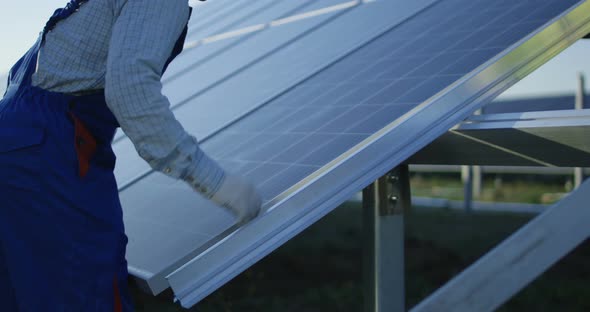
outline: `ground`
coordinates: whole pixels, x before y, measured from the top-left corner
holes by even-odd
[[[361,232],[360,205],[348,203],[341,207],[227,284],[194,307],[192,311],[212,312],[216,311],[281,311],[285,312],[346,311],[362,311]],[[412,307],[495,245],[531,219],[531,215],[503,213],[486,213],[468,214],[443,210],[414,209],[406,218],[406,275],[407,309]],[[590,278],[590,244],[584,243],[505,305],[499,311],[590,311],[590,289],[587,285]],[[155,298],[141,293],[137,288],[132,287],[137,311],[186,311],[171,303],[170,292]]]

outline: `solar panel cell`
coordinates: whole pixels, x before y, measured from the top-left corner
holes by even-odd
[[[302,134],[291,134],[287,133],[282,135],[274,134],[260,134],[252,137],[249,144],[240,144],[232,153],[225,155],[230,159],[241,161],[264,162],[268,160],[268,154],[276,155],[282,152],[292,146],[293,142],[298,142],[305,136]],[[240,157],[236,157],[236,153],[240,153]],[[262,140],[257,142],[254,140]]]
[[[263,197],[268,198],[274,197],[275,195],[280,193],[284,190],[292,186],[293,177],[297,178],[300,180],[317,170],[317,166],[296,165],[294,164],[289,166],[285,166],[283,170],[279,170],[273,171],[274,175],[267,179],[260,182],[259,186]],[[269,166],[268,164],[262,166],[265,167]]]
[[[282,118],[278,120],[274,123],[269,125],[265,130],[265,131],[278,134],[292,131],[296,127],[301,123],[308,120],[314,121],[310,117],[321,112],[317,108],[310,106],[306,106],[300,105],[300,109],[296,106],[291,109],[293,109],[290,114],[287,114]],[[325,108],[319,108],[323,110]]]
[[[272,178],[279,172],[284,170],[288,167],[283,164],[270,163],[266,163],[257,170],[251,170],[255,166],[253,165],[249,167],[249,171],[245,172],[245,176],[250,179],[263,182],[268,180]],[[267,191],[264,187],[261,191]]]
[[[234,12],[239,11],[241,7],[245,6],[250,1],[244,0],[237,0],[229,3],[222,1],[208,1],[198,6],[195,6],[194,14],[190,21],[190,25],[189,25],[191,29],[198,29],[203,28],[217,21],[221,21],[223,17],[231,14]]]
[[[318,108],[304,119],[296,120],[292,128],[290,127],[288,131],[291,132],[308,133],[314,131],[325,124],[326,120],[330,120],[341,113],[341,109],[337,107],[330,106],[326,106],[318,109]]]
[[[535,10],[531,10],[531,14],[526,16],[526,20],[542,20],[546,21],[546,22],[555,17],[561,12],[570,8],[572,3],[571,1],[543,1],[538,3],[537,1],[536,6],[530,6]]]
[[[424,65],[426,60],[424,56],[420,55],[408,56],[397,56],[389,57],[387,59],[395,60],[393,64],[380,70],[373,72],[374,78],[376,80],[386,80],[391,81],[403,76],[408,73]]]
[[[391,122],[392,118],[396,118],[396,116],[400,116],[406,113],[416,105],[412,104],[397,104],[395,105],[386,105],[377,110],[371,115],[364,118],[360,118],[359,121],[350,128],[350,133],[358,133],[371,134],[376,132],[384,127]]]
[[[329,141],[328,141],[300,160],[301,164],[314,166],[316,168],[327,163],[340,155],[340,151],[348,149],[369,136],[365,134],[340,134],[335,138]]]
[[[487,48],[485,49],[476,50],[468,52],[463,52],[465,56],[457,58],[453,61],[449,62],[446,67],[442,69],[440,73],[443,75],[457,75],[468,72],[472,71],[483,63],[499,53],[504,49],[500,48]]]
[[[190,32],[187,37],[187,42],[201,39],[240,28],[245,23],[249,26],[268,21],[269,17],[265,12],[270,12],[270,18],[279,18],[281,10],[276,10],[274,7],[280,4],[285,4],[285,1],[261,0],[256,1],[242,1],[239,7],[229,10],[225,16],[219,16],[204,25],[191,25]],[[204,14],[196,13],[195,19],[204,17]],[[265,16],[259,19],[260,14]],[[224,5],[228,6],[232,3],[227,3]],[[308,1],[301,1],[300,3],[305,3]]]
[[[377,107],[367,106],[355,106],[351,107],[342,107],[341,114],[336,116],[328,121],[317,130],[318,132],[339,133],[346,133],[346,130],[354,123],[365,116],[370,115],[375,112]]]
[[[382,89],[378,92],[374,94],[365,94],[366,101],[365,99],[360,102],[365,102],[369,104],[374,104],[381,105],[391,103],[393,102],[400,103],[399,97],[400,98],[410,90],[413,90],[415,87],[424,82],[424,79],[418,78],[406,78],[402,79],[395,80]]]
[[[307,103],[301,103],[301,105],[326,106],[331,106],[339,103],[339,99],[355,91],[359,86],[358,84],[348,83],[335,84],[324,84],[325,92],[319,96]]]
[[[409,71],[406,77],[425,77],[434,73],[440,73],[451,64],[457,63],[465,57],[466,51],[458,51],[456,52],[451,52],[442,54],[435,56],[429,60],[425,61],[425,63],[419,65],[413,70]]]
[[[368,82],[359,84],[350,92],[345,94],[339,98],[335,105],[354,105],[358,104],[371,103],[367,99],[367,94],[375,94],[380,92],[392,83],[389,81],[375,81],[373,82]]]

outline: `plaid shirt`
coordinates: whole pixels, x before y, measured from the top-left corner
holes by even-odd
[[[34,85],[50,91],[74,94],[104,88],[108,106],[118,120],[122,129],[133,143],[139,155],[149,163],[151,167],[172,177],[183,179],[209,197],[218,189],[224,177],[224,172],[220,166],[201,151],[195,138],[187,133],[171,112],[169,100],[161,93],[161,71],[186,23],[190,11],[186,0],[92,0],[82,5],[78,12],[61,22],[48,34],[40,52],[37,71],[32,78]]]

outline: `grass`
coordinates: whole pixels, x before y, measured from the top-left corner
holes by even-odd
[[[190,310],[203,312],[222,311],[298,311],[362,311],[361,217],[360,204],[346,204],[329,215],[218,290]],[[406,288],[407,308],[411,307],[427,296],[521,226],[530,220],[530,215],[492,213],[467,214],[441,210],[416,210],[406,216]],[[583,244],[505,305],[499,311],[590,311],[590,289],[587,285],[590,277],[590,246]],[[132,286],[137,311],[185,311],[171,303],[170,293],[155,298],[144,294]]]
[[[512,202],[542,204],[549,204],[558,201],[565,191],[571,191],[567,189],[567,177],[558,176],[552,177],[528,176],[520,175],[518,180],[514,180],[510,175],[502,176],[487,175],[483,181],[481,197],[475,199],[490,202]],[[443,198],[457,200],[463,200],[464,196],[464,187],[458,174],[452,175],[437,175],[433,176],[421,174],[414,174],[411,180],[412,194],[416,196]]]

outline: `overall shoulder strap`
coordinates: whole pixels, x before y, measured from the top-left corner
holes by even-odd
[[[51,31],[58,22],[68,17],[78,10],[81,5],[90,0],[72,0],[63,8],[57,9],[47,22],[40,37],[37,41],[10,70],[8,80],[8,85],[4,97],[9,97],[15,95],[22,86],[30,85],[32,75],[36,69],[36,64],[39,50],[47,32]]]
[[[43,29],[43,33],[42,38],[44,39],[47,32],[51,31],[57,24],[60,21],[65,19],[71,15],[79,9],[81,5],[90,0],[72,0],[63,8],[57,9],[50,18]]]
[[[183,50],[185,42],[188,32],[188,25],[193,11],[193,7],[189,7],[189,16],[186,24],[183,30],[183,31],[177,40],[169,57],[166,62],[162,71],[162,73],[164,73],[170,64]],[[203,1],[205,0],[200,0]]]

